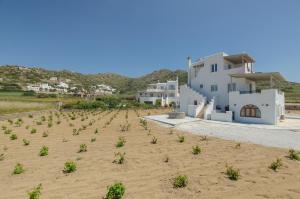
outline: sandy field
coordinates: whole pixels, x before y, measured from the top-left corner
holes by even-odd
[[[209,137],[202,137],[179,131],[173,131],[169,128],[161,126],[156,123],[148,122],[150,133],[141,126],[139,116],[162,113],[167,110],[150,110],[128,111],[129,131],[122,132],[120,126],[126,123],[126,110],[119,111],[89,112],[75,112],[75,117],[71,119],[66,112],[62,114],[54,112],[44,114],[47,121],[43,121],[40,115],[32,118],[26,117],[22,118],[23,122],[20,126],[4,121],[0,121],[0,154],[4,154],[0,164],[0,199],[14,199],[29,198],[27,192],[40,183],[43,185],[41,199],[100,199],[106,196],[108,186],[116,182],[122,182],[126,188],[124,198],[129,199],[172,199],[181,198],[194,199],[205,198],[209,199],[240,198],[246,199],[261,198],[284,198],[295,199],[300,198],[300,161],[294,161],[287,158],[288,150],[264,147],[258,145],[243,143],[238,148],[235,142]],[[240,179],[236,181],[231,180],[225,175],[226,165],[240,169]],[[179,175],[187,175],[188,183],[186,187],[175,189],[172,184],[173,178]],[[63,173],[64,163],[69,160],[76,162],[78,168],[75,172],[68,174]],[[275,172],[267,167],[277,158],[281,158],[284,165]],[[121,164],[113,163],[116,152],[125,152],[125,162]],[[16,163],[21,163],[25,169],[24,173],[12,175]],[[50,148],[48,156],[39,156],[40,148],[45,145]],[[123,147],[115,148],[120,135],[127,141]],[[191,148],[198,144],[202,150],[201,154],[194,155]],[[78,153],[80,144],[87,144],[87,152]],[[73,135],[73,129],[86,128],[77,135]],[[53,119],[53,126],[48,127],[48,121],[51,114]],[[13,131],[9,134],[5,134],[2,125]],[[184,135],[185,141],[181,143],[178,140],[178,135]],[[30,145],[24,146],[22,139],[30,140]],[[18,136],[16,140],[11,140],[10,136],[14,133]],[[157,139],[157,143],[152,145],[151,141],[154,135]],[[37,133],[31,134],[32,128],[36,129]],[[48,136],[43,138],[43,132],[47,132]],[[104,125],[112,118],[111,124]],[[99,129],[99,133],[95,134],[95,129]],[[91,142],[92,138],[96,138],[95,142]],[[41,126],[36,123],[42,121]],[[57,121],[62,121],[58,125]]]

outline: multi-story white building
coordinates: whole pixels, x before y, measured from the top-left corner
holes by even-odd
[[[275,124],[282,118],[285,113],[284,103],[285,101],[284,93],[275,88],[275,82],[282,82],[286,80],[278,73],[255,73],[253,67],[254,59],[249,55],[245,53],[230,55],[222,52],[206,57],[200,59],[194,62],[188,57],[188,83],[180,88],[181,93],[180,98],[180,110],[193,117],[202,117],[205,119],[224,121],[233,121],[251,123]],[[268,89],[260,90],[256,89],[257,82],[261,82],[261,85],[268,85]]]
[[[179,105],[179,95],[178,78],[174,81],[168,81],[165,83],[160,83],[160,82],[152,84],[149,84],[146,90],[144,91],[139,91],[137,97],[137,98],[140,103],[151,104],[155,105],[159,102],[162,106],[168,106],[172,103],[175,103],[175,105]]]

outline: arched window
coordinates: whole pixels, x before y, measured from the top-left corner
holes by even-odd
[[[249,104],[251,105],[246,105],[243,107],[242,108],[240,112],[240,116],[242,117],[246,117],[261,118],[261,113],[258,107],[254,105]]]

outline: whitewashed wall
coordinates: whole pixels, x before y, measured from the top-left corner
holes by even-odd
[[[211,116],[211,120],[219,121],[228,122],[232,122],[232,111],[226,111],[225,113],[223,112],[216,112],[216,110],[214,110],[213,112],[212,110]]]

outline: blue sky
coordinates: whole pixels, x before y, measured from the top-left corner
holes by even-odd
[[[299,62],[300,46],[300,0],[294,0],[170,0],[0,0],[0,64],[14,64],[30,66],[39,66],[54,70],[66,69],[83,73],[116,72],[124,75],[139,76],[162,68],[177,69],[185,69],[186,57],[190,56],[194,59],[222,51],[232,54],[240,52],[246,52],[254,56],[256,60],[255,67],[256,71],[280,71],[288,80],[300,82],[300,66]]]

